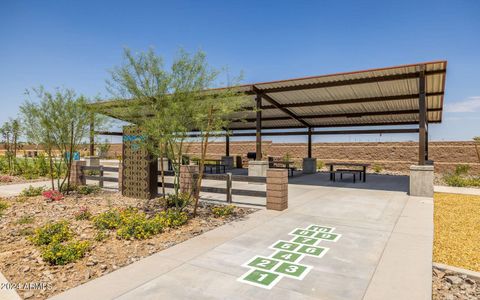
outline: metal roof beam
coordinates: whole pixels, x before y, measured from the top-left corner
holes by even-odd
[[[327,114],[323,114],[303,115],[299,116],[300,118],[305,119],[315,119],[334,118],[339,117],[354,118],[358,118],[366,116],[372,116],[391,115],[414,114],[419,114],[418,108],[413,110],[409,110],[387,111],[375,111],[356,113]],[[263,121],[267,121],[288,120],[292,118],[285,116],[286,117],[281,116],[279,117],[266,117],[262,118]],[[440,108],[433,108],[428,110],[428,112],[437,112],[443,110]],[[252,122],[256,120],[255,118],[248,118],[243,120],[248,122]]]
[[[252,86],[253,91],[254,91],[264,99],[271,104],[292,118],[296,120],[302,124],[306,127],[311,127],[311,125],[305,121],[300,118],[295,114],[289,110],[285,108],[279,103],[268,95],[260,91],[254,86]]]
[[[281,105],[286,108],[299,107],[307,107],[316,106],[333,105],[352,104],[365,103],[376,102],[393,101],[414,99],[418,99],[420,94],[411,94],[407,95],[400,95],[377,97],[354,98],[335,100],[330,100],[309,102],[291,103]],[[425,97],[434,96],[443,96],[445,92],[435,92],[431,93],[427,93]],[[261,107],[263,109],[275,109],[274,105],[266,105]]]

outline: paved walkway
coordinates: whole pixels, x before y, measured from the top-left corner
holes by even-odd
[[[35,181],[37,182],[21,183],[17,184],[1,185],[0,188],[0,197],[7,197],[19,195],[23,189],[27,188],[30,186],[38,187],[43,186],[51,187],[51,182],[49,181]]]
[[[431,299],[431,280],[433,225],[432,219],[433,209],[432,199],[410,197],[405,193],[409,178],[386,176],[371,176],[367,183],[357,183],[337,182],[334,188],[322,174],[292,178],[289,187],[289,209],[282,212],[260,210],[244,220],[231,223],[206,233],[54,297],[53,299],[367,299]],[[276,252],[268,247],[281,240],[290,240],[295,237],[288,234],[296,228],[306,228],[312,224],[334,227],[334,233],[342,234],[338,241],[322,241],[317,245],[330,248],[322,258],[307,255],[296,262],[313,267],[301,280],[283,276],[280,280],[263,277],[268,281],[273,280],[271,290],[237,281],[252,269],[242,266],[257,255],[268,257]],[[278,272],[280,263],[272,267]],[[262,273],[255,273],[260,282]],[[321,182],[326,186],[317,186]]]

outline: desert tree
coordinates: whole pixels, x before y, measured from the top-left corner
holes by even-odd
[[[206,60],[206,55],[202,52],[190,54],[180,49],[170,68],[165,68],[162,58],[152,50],[135,54],[128,50],[124,50],[125,61],[123,65],[112,69],[111,78],[107,83],[107,88],[111,93],[114,99],[128,100],[127,104],[120,107],[112,107],[111,114],[126,114],[138,126],[145,137],[142,143],[155,158],[167,157],[172,161],[172,165],[175,175],[174,179],[175,195],[178,196],[178,190],[180,167],[183,162],[186,144],[189,139],[189,134],[194,131],[200,132],[200,138],[202,142],[202,155],[200,159],[200,167],[202,173],[209,140],[211,133],[223,129],[227,124],[227,115],[233,112],[239,105],[241,97],[229,89],[219,89],[214,92],[206,91],[216,83],[220,72],[209,67]],[[162,187],[165,182],[164,176],[163,163],[160,163]],[[165,189],[162,188],[162,195],[165,195]],[[195,203],[196,208],[198,204],[198,198]]]
[[[11,119],[4,123],[0,128],[0,134],[5,150],[5,155],[7,159],[9,172],[11,174],[15,173],[16,163],[17,150],[18,146],[18,140],[21,134],[21,125],[19,119]]]
[[[57,178],[57,188],[68,192],[70,188],[70,175],[73,158],[73,153],[78,150],[83,141],[87,138],[89,134],[91,118],[97,115],[89,108],[87,99],[83,96],[79,96],[71,89],[64,89],[58,88],[51,92],[47,91],[42,87],[31,89],[27,90],[26,94],[28,98],[20,108],[25,126],[25,133],[29,141],[43,147],[47,153],[52,189],[55,189],[54,179]],[[61,154],[57,159],[54,154],[57,150]],[[95,121],[96,124],[101,124],[101,119]],[[38,101],[32,101],[31,97],[36,97]]]

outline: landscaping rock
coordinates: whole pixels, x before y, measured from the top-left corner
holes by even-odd
[[[442,271],[434,267],[432,274],[432,300],[455,300],[480,299],[480,282],[463,274],[459,274],[448,270],[446,271]]]
[[[94,216],[113,208],[124,208],[130,206],[138,206],[141,210],[141,200],[122,197],[119,193],[103,192],[96,195],[79,196],[74,194],[66,196],[60,204],[54,202],[46,203],[42,196],[25,198],[23,202],[13,198],[11,202],[11,209],[2,218],[5,222],[0,233],[0,252],[3,256],[0,260],[0,270],[10,282],[41,282],[49,285],[49,289],[23,290],[16,291],[25,299],[45,299],[100,276],[139,260],[143,258],[189,239],[195,236],[242,217],[257,210],[253,209],[236,208],[234,216],[222,218],[213,218],[211,211],[212,204],[200,204],[197,217],[189,219],[187,224],[174,229],[166,228],[164,232],[154,236],[147,240],[132,240],[126,241],[118,239],[114,230],[110,231],[108,238],[100,242],[94,239],[98,231],[93,225],[92,220],[75,220],[74,216],[80,207],[88,207]],[[88,240],[91,244],[91,249],[85,258],[63,265],[53,266],[43,261],[40,248],[32,244],[26,235],[13,236],[12,233],[18,233],[23,227],[16,222],[24,215],[32,215],[36,213],[33,223],[28,225],[33,230],[53,220],[66,220],[70,223],[70,227],[74,232],[74,239]],[[187,208],[187,212],[191,217],[191,208]],[[158,211],[163,209],[155,207],[153,211]]]
[[[457,285],[462,283],[463,281],[460,277],[454,276],[446,276],[445,278],[447,282],[448,282],[453,285]]]

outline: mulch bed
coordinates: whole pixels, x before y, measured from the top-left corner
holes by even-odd
[[[17,292],[25,299],[45,299],[52,296],[129,264],[217,227],[244,217],[258,209],[236,207],[232,215],[224,218],[215,218],[211,212],[211,204],[201,203],[197,218],[191,218],[191,208],[188,208],[190,215],[189,221],[184,225],[176,229],[168,229],[152,238],[144,240],[118,240],[113,233],[105,240],[100,242],[93,239],[97,232],[92,222],[87,220],[75,220],[74,215],[82,207],[87,207],[95,215],[113,207],[124,208],[128,206],[134,206],[148,213],[155,209],[156,205],[155,200],[147,201],[122,197],[119,193],[107,192],[101,192],[94,195],[70,195],[58,202],[46,202],[42,196],[28,198],[14,197],[2,199],[9,203],[9,207],[0,219],[0,270],[11,284],[16,285],[33,284],[43,287],[38,289],[24,289],[17,285]],[[92,248],[83,259],[63,266],[52,266],[42,260],[39,249],[28,240],[28,236],[36,228],[52,220],[68,220],[78,239],[92,241]],[[19,220],[31,219],[27,222]]]

